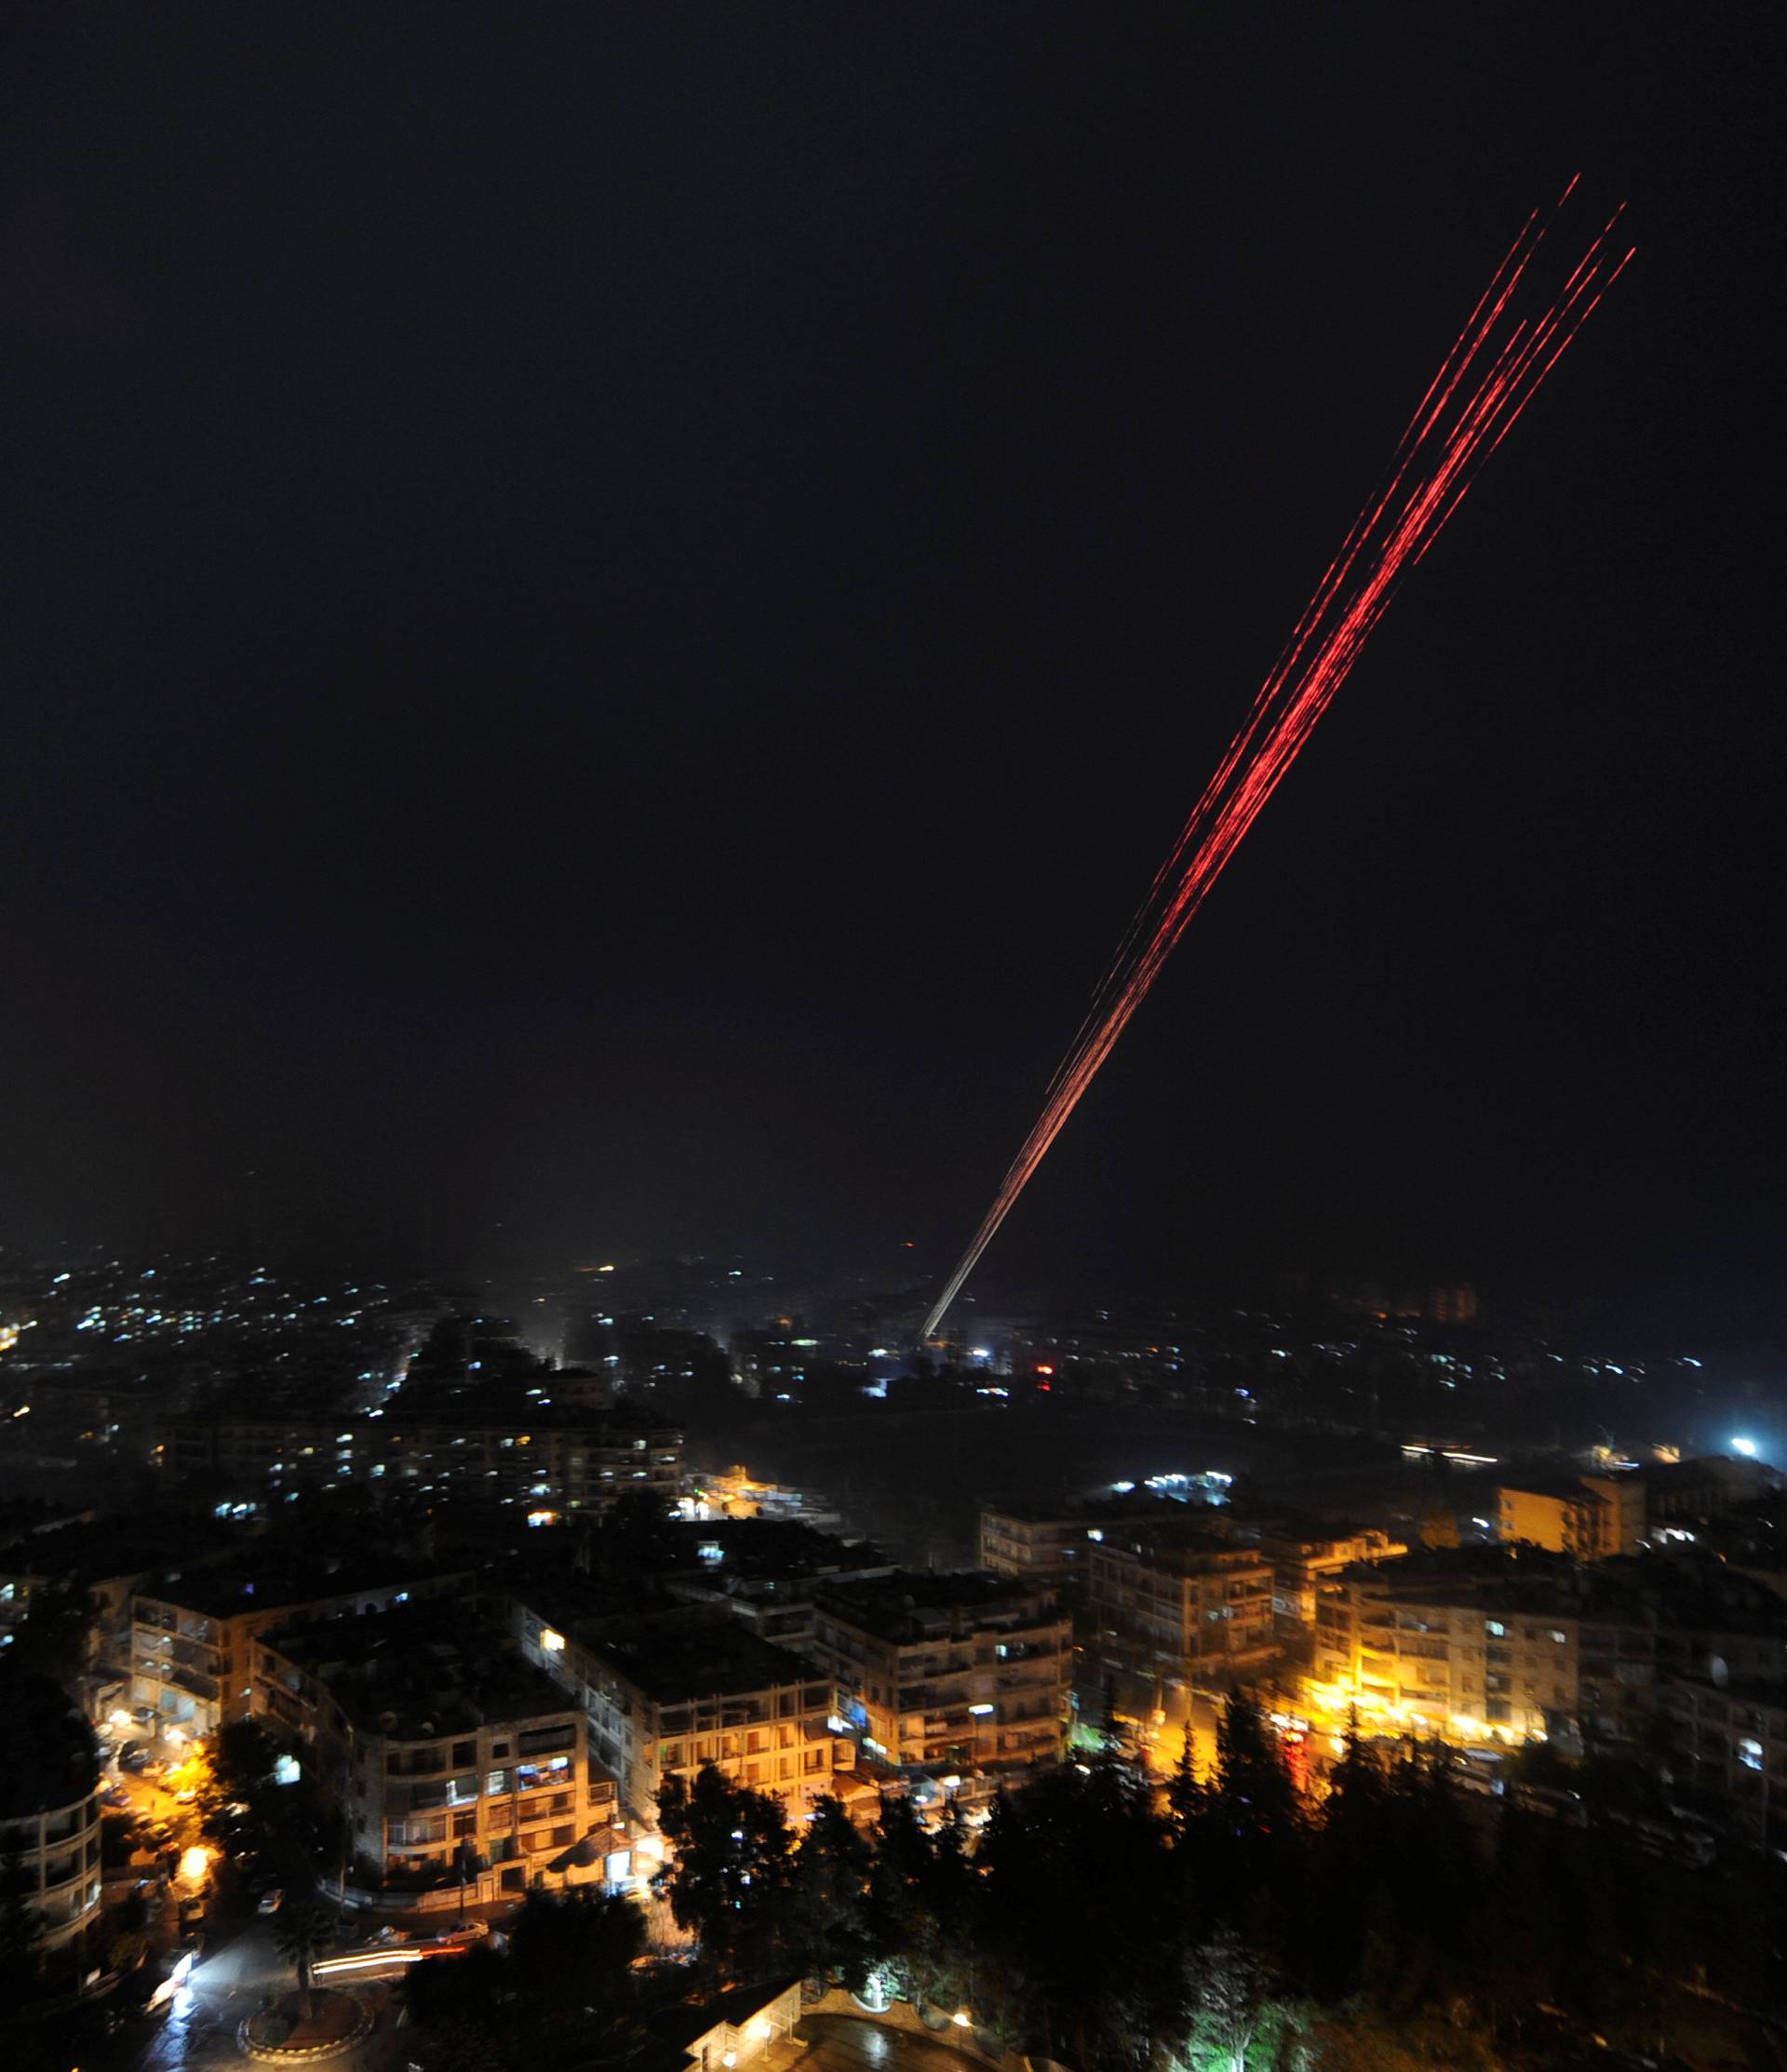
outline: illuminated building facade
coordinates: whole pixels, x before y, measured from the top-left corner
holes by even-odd
[[[708,1762],[734,1782],[781,1797],[798,1819],[832,1787],[833,1771],[853,1761],[853,1744],[833,1727],[834,1684],[800,1658],[755,1635],[739,1620],[684,1608],[630,1619],[581,1616],[573,1598],[537,1594],[508,1598],[508,1622],[525,1655],[581,1707],[594,1753],[618,1778],[625,1811],[652,1826],[664,1775],[675,1771],[691,1780]]]
[[[150,1706],[163,1725],[175,1725],[192,1735],[208,1735],[221,1723],[248,1717],[252,1708],[253,1642],[276,1628],[386,1610],[396,1605],[465,1586],[469,1573],[419,1569],[400,1561],[346,1566],[323,1557],[304,1566],[240,1562],[142,1577],[130,1600],[129,1692],[132,1706]]]
[[[155,1460],[165,1478],[177,1484],[201,1480],[232,1496],[265,1500],[300,1488],[373,1485],[394,1494],[453,1497],[480,1505],[598,1515],[628,1494],[645,1493],[673,1505],[680,1486],[682,1434],[679,1427],[633,1411],[518,1406],[496,1416],[476,1406],[406,1414],[396,1399],[376,1416],[305,1420],[228,1418],[167,1420],[158,1430]]]
[[[1063,1744],[1072,1677],[1072,1627],[1053,1592],[969,1571],[961,1574],[899,1574],[822,1588],[815,1599],[814,1657],[829,1670],[859,1718],[859,1743],[872,1758],[903,1769],[1011,1770],[1058,1759]]]
[[[525,1889],[541,1870],[565,1871],[561,1859],[579,1853],[598,1867],[610,1850],[625,1847],[615,1781],[589,1757],[583,1712],[499,1632],[468,1618],[463,1608],[441,1603],[281,1631],[254,1644],[254,1712],[287,1741],[351,1823],[353,1852],[364,1874],[398,1886],[463,1878],[483,1897]]]
[[[1589,1562],[1638,1552],[1646,1533],[1646,1495],[1644,1478],[1636,1473],[1616,1473],[1503,1485],[1498,1490],[1498,1532],[1504,1544],[1525,1543]]]
[[[1235,1678],[1256,1670],[1271,1659],[1276,1649],[1273,1561],[1264,1550],[1194,1527],[1160,1524],[1138,1527],[1096,1527],[1091,1536],[1088,1617],[1100,1640],[1130,1668],[1144,1675],[1178,1678],[1219,1692]]]

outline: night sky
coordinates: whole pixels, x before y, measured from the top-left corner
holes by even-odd
[[[0,28],[0,634],[7,657],[0,827],[0,1239],[164,1245],[230,1235],[245,1195],[268,1235],[559,1261],[621,1247],[742,1247],[758,1258],[947,1266],[981,1213],[1127,916],[1432,370],[1519,222],[1580,168],[1593,207],[1628,198],[1639,258],[1416,577],[982,1269],[984,1289],[1152,1288],[1233,1266],[1475,1277],[1489,1292],[1588,1295],[1715,1321],[1767,1319],[1783,1233],[1780,1047],[1767,997],[1780,952],[1779,573],[1762,507],[1780,350],[1758,297],[1780,247],[1767,7],[1216,5],[89,6],[45,0]]]

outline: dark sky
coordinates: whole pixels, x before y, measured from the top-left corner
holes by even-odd
[[[1765,997],[1780,951],[1778,573],[1759,517],[1780,351],[1758,303],[1782,230],[1765,167],[1774,65],[1760,6],[88,6],[9,7],[0,47],[4,798],[0,827],[0,1236],[174,1243],[227,1231],[247,1166],[273,1227],[475,1246],[496,1222],[549,1259],[625,1245],[743,1245],[759,1255],[886,1258],[903,1237],[940,1273],[983,1209],[1116,935],[1440,356],[1519,221],[1580,167],[1594,204],[1628,197],[1641,256],[1402,599],[986,1264],[988,1291],[1075,1276],[1149,1285],[1219,1261],[1472,1275],[1492,1287],[1668,1291],[1690,1309],[1767,1307],[1783,1231],[1780,1046]]]

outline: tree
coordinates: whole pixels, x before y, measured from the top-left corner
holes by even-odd
[[[625,1896],[572,1891],[531,1894],[510,1927],[509,1973],[523,2010],[547,2034],[575,2037],[580,2051],[586,2051],[598,2039],[611,2040],[630,2030],[634,2012],[633,1965],[645,1950],[648,1925],[641,1908]]]
[[[1103,1760],[1089,1767],[1068,1766],[999,1797],[977,1852],[976,1999],[1033,2051],[1105,2072],[1147,2063],[1156,2041],[1182,2028],[1178,1866],[1149,1790],[1121,1762]]]
[[[1294,1838],[1301,1826],[1301,1806],[1283,1753],[1258,1703],[1237,1689],[1230,1692],[1216,1728],[1217,1753],[1213,1796],[1214,1809],[1225,1826],[1239,1837],[1254,1840]]]
[[[677,1853],[657,1879],[657,1889],[668,1896],[676,1921],[699,1937],[705,1953],[729,1976],[740,1981],[767,1976],[779,1963],[787,1963],[793,1936],[793,1846],[782,1800],[731,1782],[713,1764],[705,1764],[691,1785],[679,1772],[665,1776],[659,1792],[659,1827]]]
[[[1267,1994],[1265,1968],[1230,1928],[1224,1927],[1197,1952],[1194,1961],[1194,2010],[1185,2056],[1191,2072],[1253,2072],[1263,2064],[1274,2013]]]
[[[319,1902],[307,1897],[289,1902],[275,1917],[275,1941],[279,1953],[294,1965],[299,1988],[305,1998],[307,2015],[315,2016],[314,1962],[325,1947],[332,1923]]]
[[[276,1824],[282,1812],[274,1770],[280,1750],[260,1720],[244,1719],[222,1724],[212,1740],[208,1773],[198,1787],[197,1802],[202,1829],[210,1839],[227,1846],[245,1824],[263,1834]],[[245,1807],[243,1814],[230,1811],[233,1807]]]
[[[503,2003],[511,1974],[509,1961],[481,1941],[452,1961],[411,1965],[404,1973],[402,1990],[408,2017],[423,2034],[465,2038],[469,2031],[495,2032],[507,2026]]]
[[[853,1990],[862,1989],[872,1960],[867,1918],[868,1891],[875,1853],[868,1840],[853,1824],[840,1800],[827,1793],[817,1800],[794,1862],[795,1959],[802,1971],[838,1971]]]

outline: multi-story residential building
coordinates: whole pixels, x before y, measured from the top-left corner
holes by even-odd
[[[191,1735],[209,1734],[222,1722],[245,1718],[252,1709],[252,1643],[275,1628],[383,1610],[412,1600],[464,1589],[471,1574],[392,1558],[346,1561],[324,1554],[302,1559],[284,1549],[193,1568],[152,1571],[140,1577],[130,1599],[129,1697],[133,1706],[153,1708],[161,1726],[176,1725]]]
[[[1278,1518],[1255,1529],[1237,1527],[1232,1535],[1237,1541],[1254,1545],[1272,1563],[1272,1608],[1279,1643],[1289,1646],[1307,1641],[1314,1633],[1318,1598],[1335,1590],[1343,1572],[1354,1564],[1381,1562],[1404,1555],[1408,1547],[1377,1527]]]
[[[1498,1492],[1498,1535],[1503,1543],[1534,1545],[1589,1562],[1638,1552],[1646,1533],[1646,1493],[1643,1475],[1629,1473],[1538,1479],[1501,1485]]]
[[[385,1408],[359,1417],[302,1419],[232,1416],[168,1420],[158,1428],[155,1459],[170,1483],[205,1482],[217,1490],[259,1500],[300,1488],[366,1485],[396,1496],[450,1497],[482,1506],[508,1506],[547,1521],[565,1514],[599,1515],[625,1496],[643,1493],[672,1506],[681,1484],[681,1429],[625,1405],[605,1410],[511,1400],[504,1406],[472,1400],[406,1410],[399,1393]]]
[[[1713,1821],[1757,1850],[1787,1850],[1787,1689],[1779,1685],[1736,1686],[1684,1677],[1669,1679],[1657,1693],[1657,1708],[1673,1788],[1687,1810]]]
[[[529,1661],[539,1665],[582,1710],[596,1756],[616,1775],[626,1813],[654,1827],[661,1783],[672,1771],[690,1779],[709,1762],[733,1781],[783,1797],[795,1818],[803,1817],[853,1758],[853,1746],[832,1724],[836,1701],[833,1684],[795,1654],[755,1636],[740,1621],[685,1606],[630,1615],[602,1605],[598,1593],[521,1588],[505,1597],[507,1623]]]
[[[51,1680],[13,1671],[0,1675],[0,1716],[5,1718],[6,1761],[0,1764],[0,1850],[19,1898],[34,1921],[34,1954],[49,1965],[76,1963],[99,1916],[101,1896],[100,1768],[91,1729],[61,1690]]]
[[[1088,1571],[1092,1544],[1088,1529],[1098,1523],[1085,1506],[1041,1500],[1008,1500],[983,1508],[979,1516],[978,1566],[988,1572],[1035,1586],[1069,1593],[1079,1591]]]
[[[1157,1679],[1178,1679],[1217,1693],[1268,1663],[1276,1650],[1273,1562],[1261,1548],[1210,1532],[1192,1523],[1162,1519],[1093,1528],[1087,1620],[1100,1647],[1130,1672]]]
[[[897,1573],[875,1579],[825,1585],[817,1592],[813,1657],[835,1677],[856,1723],[862,1748],[880,1762],[906,1769],[975,1769],[990,1774],[1056,1761],[1062,1750],[1072,1679],[1072,1627],[1053,1591],[976,1572],[932,1574]]]
[[[280,1631],[254,1641],[254,1712],[286,1738],[348,1819],[358,1874],[398,1888],[464,1880],[484,1899],[583,1865],[598,1869],[608,1850],[624,1846],[615,1782],[590,1757],[583,1710],[500,1632],[444,1600]]]
[[[816,1625],[815,1594],[828,1582],[892,1575],[896,1569],[869,1541],[847,1542],[801,1524],[777,1518],[721,1518],[688,1527],[686,1537],[696,1556],[694,1566],[665,1572],[661,1581],[667,1594],[676,1600],[725,1611],[744,1621],[753,1634],[800,1655],[810,1649]]]
[[[1335,1717],[1355,1706],[1366,1721],[1443,1734],[1455,1741],[1555,1736],[1565,1742],[1630,1740],[1669,1683],[1787,1687],[1787,1608],[1760,1586],[1712,1566],[1654,1555],[1587,1565],[1534,1551],[1465,1549],[1352,1568],[1318,1602],[1315,1659],[1306,1689],[1312,1709]]]
[[[1517,1739],[1564,1733],[1575,1715],[1579,1682],[1579,1619],[1555,1610],[1521,1611],[1516,1592],[1499,1594],[1449,1585],[1446,1579],[1407,1573],[1395,1563],[1353,1572],[1347,1588],[1318,1603],[1314,1685],[1339,1692],[1367,1718],[1467,1742],[1492,1737]]]

